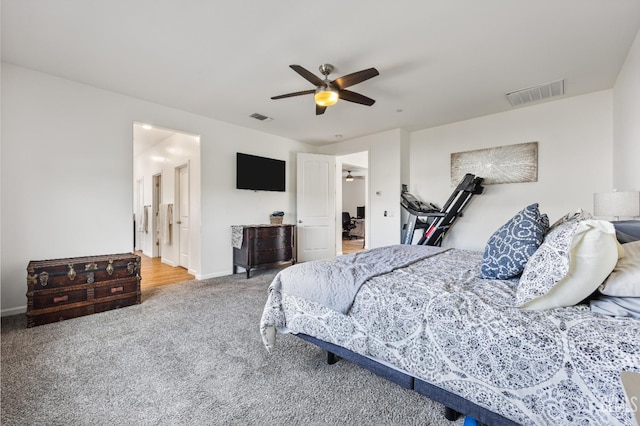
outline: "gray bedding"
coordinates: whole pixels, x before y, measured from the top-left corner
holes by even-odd
[[[358,291],[363,283],[373,277],[401,268],[445,250],[439,247],[412,245],[395,245],[386,247],[382,247],[329,259],[298,264],[283,270],[276,276],[271,286],[272,290],[299,297],[316,302],[328,308],[344,314],[348,312]]]
[[[289,294],[281,288],[271,287],[261,321],[260,328],[265,346],[275,353],[276,331],[307,334],[392,366],[455,394],[518,423],[531,425],[560,424],[631,425],[632,420],[620,382],[620,371],[640,372],[640,320],[627,317],[613,317],[595,314],[585,305],[541,311],[527,311],[513,307],[517,280],[487,280],[480,278],[481,253],[452,249],[371,278],[362,284],[347,315],[306,298]]]

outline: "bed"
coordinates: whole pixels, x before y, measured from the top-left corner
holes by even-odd
[[[549,227],[547,216],[540,214],[536,203],[522,210],[492,235],[484,252],[425,246],[395,245],[325,260],[295,265],[279,272],[270,286],[260,325],[263,343],[275,355],[277,333],[292,333],[328,351],[328,361],[346,358],[394,382],[444,404],[451,420],[459,412],[486,424],[583,424],[632,425],[634,421],[619,378],[622,371],[640,373],[640,306],[640,281],[633,282],[630,290],[607,284],[624,259],[631,262],[632,279],[638,279],[640,250],[640,221],[619,222],[617,232],[610,222],[595,220],[583,212],[568,214]],[[509,241],[505,235],[522,235],[523,223],[532,242],[523,252],[525,243]],[[621,273],[628,282],[629,264]],[[540,280],[546,272],[550,287]]]

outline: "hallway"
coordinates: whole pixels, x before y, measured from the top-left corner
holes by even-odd
[[[141,257],[141,291],[154,287],[181,282],[195,279],[194,275],[189,274],[185,268],[181,267],[173,267],[166,264],[162,263],[160,258],[151,258],[138,251],[135,253]]]

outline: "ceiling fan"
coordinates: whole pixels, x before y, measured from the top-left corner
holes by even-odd
[[[349,74],[329,82],[328,75],[334,70],[334,66],[330,64],[324,64],[319,67],[320,73],[324,76],[324,80],[299,65],[290,65],[291,68],[316,87],[315,89],[295,92],[272,97],[271,99],[279,99],[310,94],[314,94],[316,105],[316,115],[320,115],[324,113],[327,107],[335,104],[340,99],[364,105],[370,106],[374,104],[375,100],[355,92],[345,89],[380,74],[375,68],[370,68]]]
[[[353,175],[351,171],[352,170],[347,170],[347,172],[345,175],[344,170],[342,174],[345,179],[345,181],[350,182],[354,180],[355,179],[363,179],[366,177],[365,176],[361,174],[357,174]]]

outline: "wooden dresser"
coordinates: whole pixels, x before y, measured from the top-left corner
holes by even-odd
[[[27,326],[31,327],[91,314],[140,303],[140,256],[130,253],[37,261],[30,261],[27,268]]]
[[[295,225],[280,224],[282,225],[256,225],[237,227],[235,231],[241,233],[241,238],[242,242],[233,247],[233,272],[235,275],[238,266],[245,268],[247,278],[250,278],[250,270],[254,267],[258,266],[279,264],[285,262],[290,262],[295,265],[296,259],[295,236]]]

